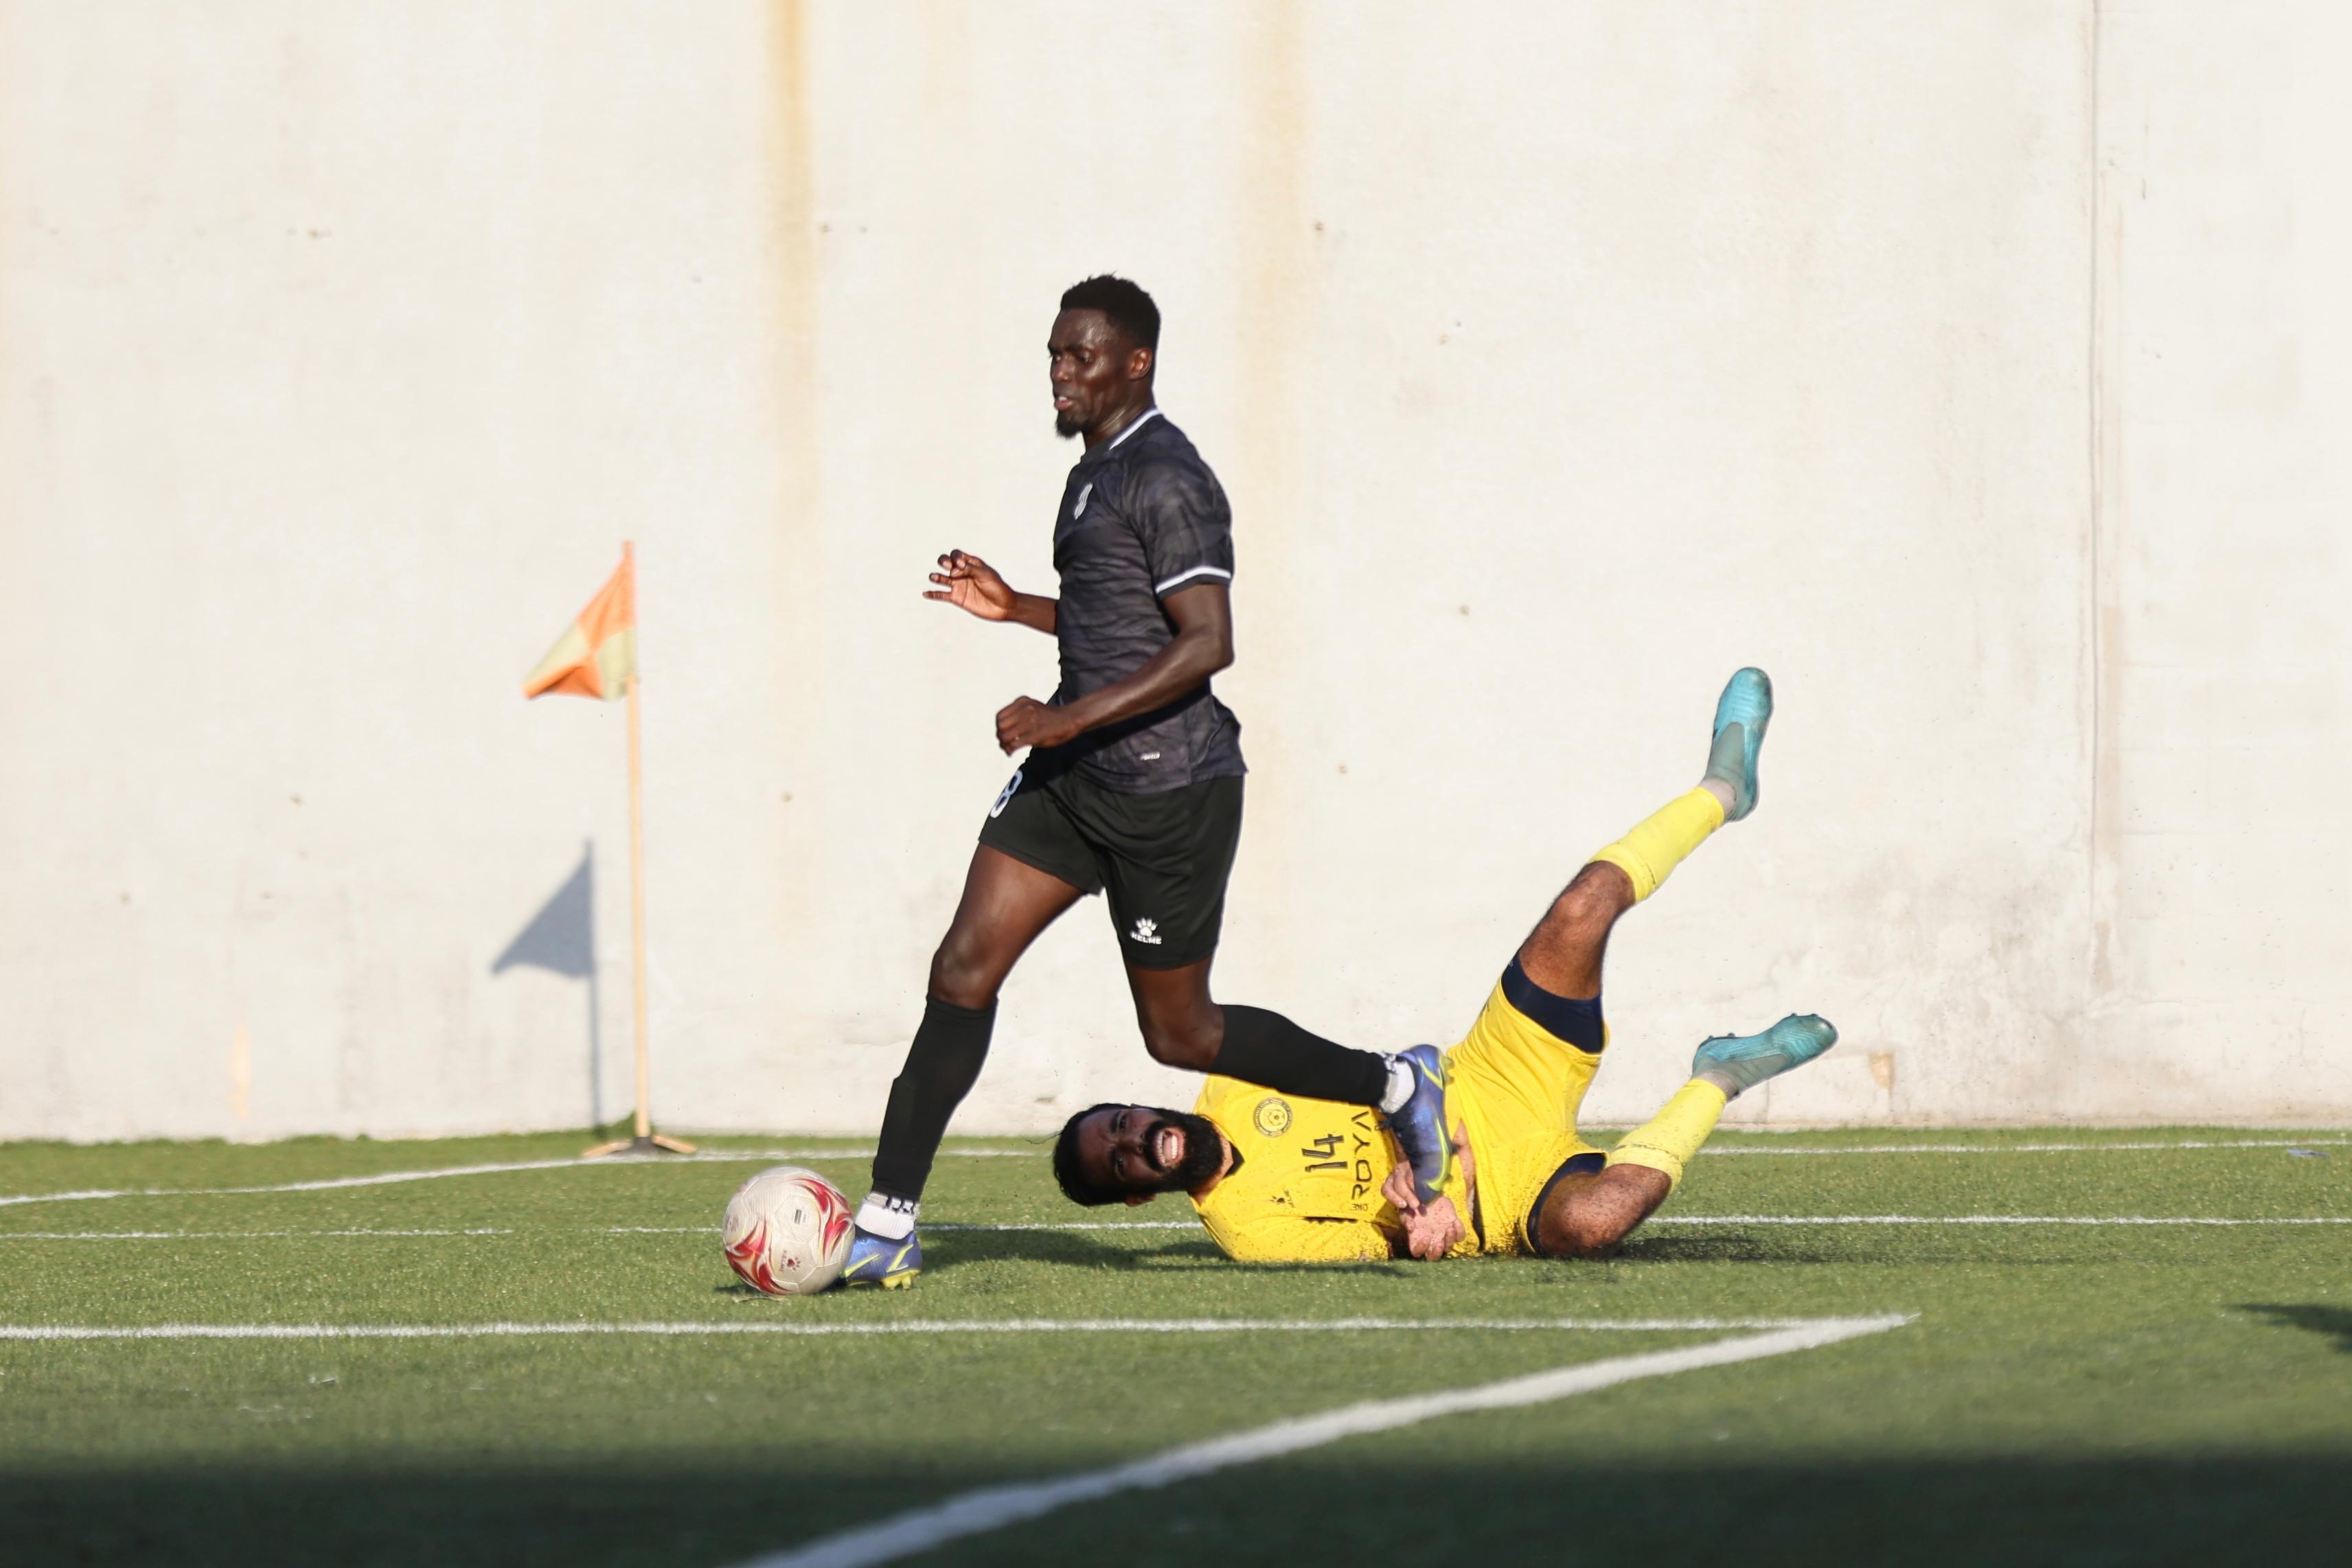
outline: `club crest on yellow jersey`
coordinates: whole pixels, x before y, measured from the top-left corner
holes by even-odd
[[[1267,1096],[1257,1103],[1253,1114],[1253,1124],[1261,1134],[1270,1137],[1278,1136],[1290,1126],[1293,1119],[1291,1108],[1284,1099],[1275,1096]]]

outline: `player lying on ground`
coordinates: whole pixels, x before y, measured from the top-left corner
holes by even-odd
[[[891,1090],[843,1280],[849,1286],[904,1287],[919,1274],[918,1205],[948,1121],[982,1068],[1000,988],[1032,940],[1084,894],[1106,893],[1146,1049],[1158,1061],[1301,1095],[1385,1112],[1414,1171],[1415,1193],[1433,1199],[1452,1173],[1441,1063],[1433,1047],[1388,1055],[1328,1041],[1269,1009],[1215,1002],[1208,981],[1241,824],[1244,765],[1235,717],[1213,695],[1210,679],[1234,661],[1229,584],[1235,569],[1229,507],[1213,473],[1153,401],[1160,313],[1145,290],[1124,279],[1101,276],[1066,291],[1047,344],[1057,434],[1085,441],[1058,507],[1054,538],[1060,598],[1016,592],[985,561],[958,549],[942,556],[928,596],[988,620],[1022,624],[1056,638],[1062,682],[1049,704],[1021,696],[996,714],[996,740],[1006,753],[1030,748],[982,825],[960,904],[930,965],[923,1019]]]
[[[1139,1105],[1097,1105],[1067,1122],[1055,1148],[1055,1175],[1078,1204],[1140,1203],[1161,1192],[1188,1192],[1209,1234],[1230,1257],[1249,1260],[1324,1260],[1500,1253],[1588,1258],[1611,1250],[1666,1197],[1732,1096],[1826,1051],[1837,1034],[1822,1018],[1791,1016],[1756,1036],[1711,1038],[1696,1053],[1692,1077],[1653,1119],[1604,1154],[1579,1137],[1574,1118],[1609,1039],[1601,1007],[1602,958],[1612,925],[1723,822],[1745,818],[1756,805],[1758,754],[1771,711],[1771,685],[1759,669],[1734,674],[1717,706],[1708,766],[1701,783],[1599,852],[1561,893],[1512,959],[1467,1037],[1448,1053],[1457,1161],[1442,1197],[1420,1202],[1379,1117],[1359,1106],[1276,1094],[1224,1077],[1210,1077],[1192,1113]]]

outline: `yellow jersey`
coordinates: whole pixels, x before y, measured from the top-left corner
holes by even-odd
[[[1380,1187],[1404,1156],[1374,1108],[1281,1094],[1232,1079],[1210,1076],[1193,1109],[1218,1127],[1240,1156],[1239,1166],[1192,1204],[1213,1239],[1229,1257],[1248,1261],[1362,1260],[1403,1256],[1403,1225]],[[1448,1118],[1466,1133],[1473,1159],[1467,1171],[1459,1160],[1445,1191],[1460,1215],[1465,1234],[1447,1256],[1536,1252],[1528,1227],[1545,1183],[1570,1157],[1599,1153],[1576,1134],[1575,1115],[1601,1058],[1561,1040],[1519,1012],[1496,986],[1466,1039],[1449,1051]]]
[[[1193,1111],[1217,1126],[1239,1155],[1238,1166],[1193,1205],[1204,1227],[1227,1256],[1249,1261],[1328,1261],[1382,1260],[1402,1255],[1404,1228],[1396,1209],[1381,1197],[1381,1186],[1403,1156],[1395,1139],[1371,1107],[1286,1095],[1226,1077],[1208,1078]],[[1447,1188],[1469,1226],[1468,1197],[1457,1165],[1455,1182]],[[1456,1253],[1477,1251],[1475,1237],[1467,1237]]]

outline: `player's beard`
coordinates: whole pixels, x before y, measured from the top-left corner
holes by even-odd
[[[1055,434],[1065,439],[1074,438],[1083,434],[1085,426],[1075,409],[1056,411],[1055,422]]]
[[[1219,1174],[1224,1163],[1224,1147],[1221,1134],[1213,1124],[1203,1117],[1172,1110],[1161,1111],[1147,1140],[1147,1147],[1161,1125],[1172,1125],[1183,1133],[1184,1153],[1178,1164],[1164,1174],[1159,1190],[1168,1192],[1189,1191]]]

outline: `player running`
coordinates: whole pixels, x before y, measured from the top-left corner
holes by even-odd
[[[1448,1053],[1459,1160],[1441,1197],[1423,1205],[1402,1180],[1391,1142],[1370,1115],[1353,1106],[1271,1093],[1225,1077],[1211,1077],[1191,1113],[1138,1105],[1099,1104],[1069,1119],[1055,1148],[1054,1171],[1065,1192],[1078,1204],[1140,1203],[1161,1192],[1188,1192],[1204,1227],[1228,1256],[1244,1260],[1324,1260],[1512,1253],[1563,1258],[1594,1257],[1612,1249],[1667,1197],[1732,1096],[1822,1054],[1837,1034],[1822,1018],[1792,1015],[1756,1036],[1711,1038],[1696,1053],[1692,1077],[1654,1118],[1605,1154],[1580,1139],[1574,1119],[1609,1039],[1601,1007],[1602,956],[1613,924],[1724,822],[1743,820],[1757,803],[1759,752],[1773,706],[1769,677],[1752,667],[1733,675],[1717,704],[1708,765],[1701,783],[1599,852],[1561,893],[1512,959],[1467,1037]]]
[[[1452,1178],[1442,1061],[1433,1046],[1389,1055],[1341,1047],[1266,1009],[1213,1002],[1208,979],[1240,829],[1244,772],[1237,720],[1211,693],[1210,678],[1234,662],[1229,586],[1235,568],[1228,504],[1213,473],[1153,401],[1160,313],[1146,291],[1127,279],[1097,276],[1066,291],[1047,343],[1057,434],[1083,438],[1085,452],[1067,477],[1054,531],[1059,599],[1014,591],[985,561],[959,549],[942,556],[927,598],[1056,637],[1061,685],[1047,704],[1022,695],[996,714],[996,740],[1006,753],[1031,748],[983,821],[959,908],[931,962],[924,1016],[890,1095],[842,1283],[897,1287],[912,1283],[922,1264],[916,1229],[920,1196],[950,1115],[976,1080],[988,1050],[999,988],[1027,946],[1081,895],[1106,893],[1147,1051],[1159,1061],[1360,1112],[1368,1126],[1382,1116],[1412,1168],[1408,1203],[1435,1198]]]

